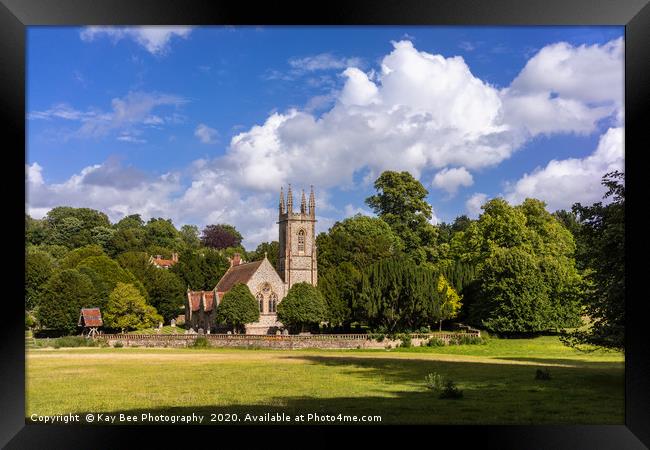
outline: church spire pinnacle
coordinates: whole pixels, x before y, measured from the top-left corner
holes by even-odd
[[[306,214],[307,210],[305,194],[304,189],[302,190],[301,205],[300,210],[301,214]]]
[[[309,206],[309,215],[314,216],[315,214],[315,200],[313,188],[313,185],[310,186]]]
[[[279,206],[279,212],[280,214],[284,214],[285,210],[285,205],[284,198],[283,187],[281,187],[280,197]]]
[[[292,193],[291,184],[288,185],[287,204],[287,212],[289,213],[293,213],[293,198]]]

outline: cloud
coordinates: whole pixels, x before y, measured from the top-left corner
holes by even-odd
[[[515,182],[507,185],[505,199],[514,204],[520,203],[526,198],[536,198],[545,201],[549,210],[570,209],[573,203],[578,202],[585,204],[591,204],[601,200],[606,189],[601,183],[602,175],[615,170],[624,171],[624,153],[623,128],[610,128],[600,138],[597,148],[590,156],[581,159],[573,158],[562,160],[552,160],[543,168],[538,168],[529,174],[525,174]]]
[[[292,68],[307,72],[316,71],[338,69],[343,69],[349,67],[359,67],[362,63],[361,58],[343,58],[337,57],[329,53],[321,53],[321,54],[299,58],[294,58],[289,60],[289,64]]]
[[[157,56],[163,55],[169,52],[170,44],[173,37],[187,38],[192,31],[191,27],[154,26],[132,27],[111,27],[91,26],[83,29],[80,33],[81,40],[85,42],[91,42],[100,37],[107,37],[115,43],[123,39],[127,38],[132,40],[144,48],[150,53]]]
[[[146,125],[159,127],[166,123],[178,123],[182,121],[176,112],[164,118],[152,114],[153,111],[160,108],[171,107],[177,108],[186,103],[186,99],[176,95],[154,92],[131,91],[123,97],[116,97],[111,100],[111,110],[107,112],[94,108],[84,111],[77,110],[64,103],[57,104],[46,110],[30,112],[27,116],[29,120],[50,120],[59,119],[80,122],[81,126],[73,133],[66,137],[85,138],[97,138],[104,137],[115,131],[121,131],[120,136],[116,139],[129,142],[144,142],[144,140],[133,136],[140,134],[139,125]]]
[[[437,188],[446,190],[451,195],[455,194],[460,186],[467,187],[473,185],[473,178],[470,172],[469,172],[463,167],[455,168],[450,169],[446,168],[436,174],[432,182],[432,185]]]
[[[488,199],[487,194],[481,193],[475,193],[466,201],[465,206],[469,217],[474,219],[478,217],[482,212],[481,207]]]
[[[208,127],[208,126],[202,123],[196,127],[194,134],[202,143],[207,144],[213,144],[217,142],[218,133],[216,129]]]
[[[312,106],[331,105],[326,111],[292,109],[272,112],[261,122],[241,131],[231,139],[223,156],[194,162],[188,170],[150,177],[111,161],[88,167],[61,183],[48,184],[37,161],[27,167],[29,208],[36,216],[57,205],[86,206],[103,210],[114,220],[135,212],[147,217],[171,217],[177,226],[184,224],[232,223],[244,234],[246,248],[253,248],[262,240],[277,239],[277,197],[280,186],[290,183],[295,187],[315,185],[317,194],[318,229],[323,231],[344,213],[360,210],[349,204],[341,211],[328,204],[329,189],[357,189],[359,183],[369,183],[384,170],[407,170],[417,177],[434,172],[433,185],[452,193],[474,181],[470,171],[499,165],[534,135],[558,133],[592,133],[597,122],[605,118],[622,121],[622,104],[613,87],[602,85],[602,79],[618,80],[606,74],[613,72],[621,41],[593,47],[547,46],[536,54],[508,88],[499,90],[474,75],[462,57],[446,57],[417,50],[410,41],[400,41],[381,59],[381,70],[366,72],[355,66],[339,67],[343,86],[327,99],[315,99]],[[554,207],[566,200],[600,199],[599,181],[606,168],[622,166],[622,128],[618,125],[605,134],[593,155],[583,159],[553,161],[507,186],[508,200],[518,202],[526,196],[537,196]],[[154,93],[130,93],[125,97],[113,99],[110,112],[98,110],[79,111],[62,104],[30,114],[30,119],[79,121],[84,136],[129,136],[143,140],[142,128],[186,121],[180,114],[159,111],[165,107],[179,108],[186,100],[173,95]],[[317,72],[333,62],[326,59],[302,60],[292,70]],[[464,203],[469,214],[476,217],[488,196],[477,192]],[[578,81],[559,76],[557,80],[543,72],[555,62],[560,69],[570,67]],[[594,67],[603,59],[605,75],[598,70],[581,70],[584,64],[570,61],[574,57],[582,60],[588,52]],[[592,95],[582,89],[580,79],[599,78],[600,82],[584,81],[608,91]],[[618,68],[622,87],[622,61]],[[541,89],[533,81],[541,77]]]
[[[605,117],[622,114],[624,89],[623,76],[623,56],[624,44],[623,39],[619,38],[602,45],[574,46],[564,42],[549,45],[543,48],[532,57],[508,88],[504,89],[501,94],[504,100],[504,115],[508,122],[523,129],[532,136],[540,134],[567,133],[587,134],[595,131],[597,122]]]
[[[325,188],[335,186],[351,186],[356,173],[377,174],[384,170],[409,170],[417,176],[425,169],[457,165],[474,168],[496,165],[515,151],[508,126],[501,121],[501,101],[498,91],[474,76],[461,57],[446,58],[416,50],[410,41],[395,42],[393,51],[382,59],[381,70],[373,79],[358,68],[349,67],[342,72],[345,83],[332,108],[318,117],[305,111],[295,109],[271,114],[262,125],[256,125],[232,138],[225,159],[218,162],[232,170],[240,187],[263,191],[293,180],[299,183],[311,183]]]

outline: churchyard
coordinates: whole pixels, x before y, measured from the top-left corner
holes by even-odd
[[[380,415],[382,424],[622,424],[624,420],[624,358],[621,352],[601,350],[582,352],[562,345],[556,336],[542,336],[531,339],[490,339],[484,345],[459,345],[370,350],[277,350],[206,348],[28,348],[26,362],[26,416],[43,415],[102,413],[200,414],[205,416],[234,414],[239,419],[231,424],[245,424],[245,416],[258,417],[267,414]],[[464,395],[458,399],[442,399],[425,385],[425,377],[433,372],[455,382]],[[550,379],[536,379],[538,369],[549,372]]]

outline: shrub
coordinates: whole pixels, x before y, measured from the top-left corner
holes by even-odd
[[[486,343],[481,337],[472,335],[463,335],[465,336],[461,336],[458,340],[458,344],[467,345],[477,345],[486,344]]]
[[[445,399],[458,399],[463,397],[463,391],[459,390],[455,384],[452,380],[447,380],[444,388],[440,394],[438,398]]]
[[[193,343],[189,345],[189,347],[194,348],[207,348],[211,347],[211,346],[207,338],[203,336],[198,336]]]
[[[435,373],[430,373],[425,376],[425,384],[428,389],[435,391],[441,391],[444,387],[444,382],[443,378],[440,374],[433,372]]]
[[[535,379],[540,380],[550,380],[551,378],[549,370],[547,368],[545,369],[537,369]]]
[[[404,348],[408,348],[412,347],[412,343],[411,336],[408,334],[404,334],[400,337],[401,341],[400,347]]]
[[[65,336],[55,339],[52,344],[53,348],[70,347],[96,347],[100,345],[92,339],[87,338],[82,336]]]
[[[120,348],[124,347],[124,344],[120,341],[116,341],[113,346],[115,348]]]
[[[446,345],[445,341],[439,338],[433,337],[428,340],[426,345],[430,347],[439,346],[444,346]]]

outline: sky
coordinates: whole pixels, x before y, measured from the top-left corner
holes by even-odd
[[[600,201],[605,190],[599,181],[606,172],[624,169],[624,27],[333,27],[29,27],[27,32],[26,211],[37,219],[58,205],[101,209],[114,223],[126,215],[171,218],[178,229],[183,225],[233,224],[242,234],[248,251],[264,241],[277,240],[277,218],[280,186],[292,185],[294,199],[313,185],[316,196],[317,231],[326,231],[337,221],[358,213],[374,215],[363,200],[374,193],[373,182],[385,170],[407,170],[425,186],[434,212],[431,223],[452,222],[459,214],[477,218],[485,201],[499,196],[516,205],[528,197],[544,200],[549,211]]]

